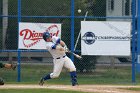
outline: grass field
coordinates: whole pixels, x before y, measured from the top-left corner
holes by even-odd
[[[129,90],[140,91],[140,88],[127,88],[127,90]]]
[[[93,72],[76,73],[78,74],[78,80],[79,84],[126,84],[130,85],[132,84],[131,67],[118,67],[114,69],[110,68],[103,68],[99,67]],[[21,82],[17,82],[17,70],[13,71],[9,69],[1,69],[0,76],[4,79],[6,83],[16,83],[33,84],[37,84],[41,77],[47,74],[47,73],[51,73],[53,68],[51,67],[53,66],[41,65],[21,65]],[[62,73],[61,73],[59,78],[55,79],[53,79],[47,82],[47,83],[52,84],[64,84],[69,85],[70,83],[70,78],[69,74],[67,70],[63,69]],[[136,75],[136,83],[134,83],[140,85],[140,75],[138,72]]]
[[[131,74],[131,67],[115,67],[114,69],[109,67],[97,67],[95,71],[91,72],[86,72],[82,73],[78,72],[78,82],[80,86],[79,88],[73,90],[71,87],[70,77],[68,71],[65,69],[64,68],[59,78],[55,79],[52,79],[46,82],[45,81],[45,85],[54,86],[58,85],[62,85],[65,87],[63,91],[63,87],[61,88],[62,90],[47,88],[45,87],[40,89],[40,87],[39,86],[38,83],[41,77],[48,73],[52,72],[52,66],[42,65],[21,65],[21,81],[19,82],[17,82],[17,70],[14,71],[9,69],[1,69],[0,73],[0,77],[2,77],[5,81],[4,90],[1,86],[0,89],[0,93],[42,93],[84,93],[110,93],[108,92],[98,92],[101,91],[122,91],[116,93],[122,93],[120,92],[125,91],[125,93],[131,93],[132,90],[132,93],[140,93],[140,86],[139,88],[140,82],[140,74],[138,73],[136,73],[136,84],[132,83]],[[21,87],[21,89],[12,88],[6,89],[10,86],[14,87],[19,86],[21,86],[21,84],[24,84],[24,87]],[[34,88],[28,89],[28,85],[32,86],[32,84],[38,87],[39,88],[35,89]],[[68,86],[69,90],[65,90]],[[120,86],[124,86],[126,87],[118,87]],[[115,85],[115,87],[113,87],[111,86]],[[89,86],[84,86],[84,85],[88,85]],[[75,90],[79,90],[80,91],[75,91]],[[131,87],[127,87],[127,86],[129,86]],[[15,85],[12,84],[17,84]],[[135,87],[132,86],[137,86]],[[110,90],[111,89],[113,90]]]
[[[81,92],[75,91],[70,91],[62,90],[48,89],[0,89],[0,93],[85,93],[87,92],[83,92],[79,91]]]

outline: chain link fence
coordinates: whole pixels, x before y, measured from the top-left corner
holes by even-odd
[[[71,38],[72,34],[74,39],[74,44],[78,43],[76,47],[74,47],[77,54],[81,54],[81,38],[78,38],[81,28],[81,21],[132,21],[131,17],[132,17],[131,13],[132,9],[131,8],[131,4],[132,0],[76,0],[72,3],[73,0],[1,0],[0,2],[1,8],[0,12],[1,16],[0,17],[0,43],[1,41],[0,50],[1,48],[0,57],[0,62],[6,63],[7,62],[13,62],[17,63],[19,61],[18,56],[18,21],[22,22],[45,23],[62,23],[62,28],[61,39],[65,41],[65,42],[70,50],[72,41]],[[79,83],[83,84],[106,83],[118,84],[123,83],[131,83],[131,55],[127,57],[119,56],[83,56],[83,59],[81,60],[74,58],[74,64],[76,65],[78,74]],[[21,51],[20,59],[21,67],[21,81],[28,82],[32,81],[36,82],[45,74],[52,71],[52,58],[50,54],[45,51],[31,50],[25,51]],[[8,72],[1,71],[0,73],[7,81],[11,81],[16,80],[18,75],[15,73],[11,76],[14,78],[6,77],[14,72],[6,71]],[[64,81],[70,80],[66,76],[68,71],[64,69],[58,81],[60,84]],[[72,21],[74,17],[74,34],[72,31]],[[81,12],[77,12],[80,8]],[[69,58],[72,56],[68,54]],[[7,73],[8,75],[3,74]],[[72,10],[74,7],[74,11]],[[73,17],[72,12],[74,15]],[[6,11],[7,8],[7,13]]]

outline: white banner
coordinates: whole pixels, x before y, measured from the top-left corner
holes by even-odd
[[[49,23],[30,23],[22,22],[20,23],[19,24],[19,37],[18,48],[21,49],[46,49],[46,44],[42,37],[43,32],[47,31],[50,32],[51,36],[54,35],[59,36],[57,37],[61,37],[61,24]]]
[[[81,24],[81,49],[82,55],[107,55],[124,56],[129,56],[130,54],[130,38],[131,22],[109,21],[82,21]]]

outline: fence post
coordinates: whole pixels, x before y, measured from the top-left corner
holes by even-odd
[[[21,63],[20,65],[20,60],[21,56],[20,58],[21,52],[19,48],[17,52],[18,52],[18,66],[17,77],[17,81],[20,82],[21,81],[20,74],[21,73],[20,70],[21,70],[20,67]],[[18,31],[19,29],[19,22],[21,22],[21,0],[18,0]],[[18,38],[19,38],[19,37],[18,36]],[[19,44],[18,43],[18,45],[19,45]]]
[[[136,26],[135,28],[136,24],[136,0],[132,0],[132,10],[131,8],[132,12],[132,83],[133,83],[137,82],[135,80],[135,69],[136,55],[136,33],[135,35],[136,31]]]
[[[137,12],[137,33],[138,31],[137,35],[138,33],[137,38],[137,72],[139,72],[140,74],[140,0],[138,0],[137,9],[138,7]]]
[[[74,0],[71,0],[71,51],[75,50],[74,49]],[[74,62],[74,57],[75,56],[71,55],[71,58]]]

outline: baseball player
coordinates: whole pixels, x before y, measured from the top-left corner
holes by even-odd
[[[4,68],[11,69],[15,70],[16,66],[15,64],[11,64],[7,63],[6,64],[0,63],[0,68]],[[1,77],[0,80],[0,85],[4,85],[4,81]]]
[[[65,52],[68,52],[68,49],[66,45],[59,37],[53,36],[51,37],[49,32],[44,32],[43,35],[43,39],[47,42],[47,46],[46,47],[48,51],[49,51],[53,58],[53,62],[54,66],[53,71],[52,73],[46,75],[40,79],[39,85],[43,85],[45,80],[47,80],[59,77],[60,74],[62,70],[63,66],[68,69],[70,73],[72,86],[74,86],[78,85],[76,72],[76,68],[74,64],[70,58],[68,57],[67,56]]]

